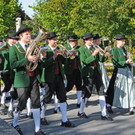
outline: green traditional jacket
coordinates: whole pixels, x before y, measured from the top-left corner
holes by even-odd
[[[20,44],[21,43],[17,43],[17,44],[12,46],[11,48],[10,46],[9,53],[9,57],[10,65],[11,69],[13,69],[15,73],[14,80],[14,87],[17,88],[25,87],[29,87],[30,83],[30,80],[29,73],[26,68],[26,65],[30,64],[29,63],[28,59],[25,56],[26,53]],[[35,71],[37,78],[39,81],[40,83],[40,74],[39,76],[38,71]]]
[[[65,61],[64,68],[64,70],[65,74],[70,75],[73,73],[74,67],[74,59],[67,58]],[[81,64],[79,54],[79,47],[78,45],[75,49],[77,53],[78,51],[78,56],[76,56],[76,60],[77,60],[78,67],[81,73]],[[69,45],[71,44],[68,44],[64,46],[69,50],[72,50],[71,46]]]
[[[42,64],[43,68],[41,78],[41,82],[53,83],[52,82],[54,81],[56,68],[56,59],[53,59],[53,56],[54,54],[51,48],[49,47],[46,53],[47,53],[46,57],[44,58]],[[57,58],[58,58],[60,73],[63,79],[64,79],[64,72],[62,67],[62,63],[66,62],[65,61],[65,59],[60,55],[59,54]]]
[[[9,75],[10,75],[10,71],[11,73],[10,69],[9,58],[9,51],[8,51],[10,47],[9,44],[6,44],[6,46],[2,48],[2,52],[1,52],[3,59],[2,57],[3,63],[3,70],[7,70],[9,71],[4,74]]]
[[[97,62],[101,61],[99,62],[103,62],[107,59],[106,58],[102,56],[99,54],[98,54],[95,56],[92,55],[90,51],[87,47],[86,45],[83,46],[79,48],[81,63],[82,61],[82,77],[92,77],[92,76],[94,72],[94,60],[96,63],[97,67],[99,71],[99,73],[101,73],[99,63]],[[94,48],[92,47],[93,52],[94,50]]]
[[[125,50],[123,54],[123,48],[114,47],[113,49],[112,47],[111,54],[113,55],[112,62],[114,66],[115,67],[120,68],[125,67],[130,65],[128,64],[126,64],[127,57],[127,53]],[[125,56],[124,54],[125,52]]]
[[[0,54],[0,58],[2,59],[2,63],[0,63],[0,71],[3,71],[4,65],[4,61],[3,63],[4,59],[1,53]]]

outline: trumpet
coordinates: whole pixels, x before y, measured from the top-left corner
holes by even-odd
[[[76,57],[75,53],[74,53],[66,48],[62,45],[61,44],[57,44],[56,46],[56,50],[57,48],[60,52],[60,56],[61,55],[65,58],[75,59],[75,55]]]
[[[99,51],[100,55],[107,57],[108,59],[112,59],[113,55],[110,54],[111,48],[111,46],[106,46],[104,51],[99,45],[96,45],[92,44],[92,45],[95,49],[99,48],[100,49],[100,53]],[[106,52],[109,52],[107,55]]]

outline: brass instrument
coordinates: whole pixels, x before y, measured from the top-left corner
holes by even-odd
[[[65,58],[75,59],[75,54],[71,51],[64,47],[63,45],[59,44],[57,45],[56,46],[56,50],[57,48],[60,52],[60,56],[61,55]]]
[[[112,59],[113,55],[110,54],[111,48],[111,46],[109,46],[105,47],[104,51],[99,45],[96,45],[92,44],[95,49],[99,48],[100,49],[100,53],[99,51],[100,55],[107,57],[108,59]],[[105,54],[105,52],[109,52],[109,54]]]
[[[2,44],[0,46],[0,51],[5,50],[9,51],[7,50],[9,50],[7,46],[7,43],[3,40]]]
[[[133,59],[131,53],[129,52],[128,51],[124,45],[124,49],[127,51],[127,55],[128,59]],[[135,67],[135,62],[133,60],[131,64],[130,62],[131,67]]]
[[[26,57],[29,55],[36,55],[37,59],[37,61],[34,63],[30,62],[29,65],[26,65],[26,69],[30,72],[35,70],[38,65],[38,61],[40,59],[41,55],[41,50],[38,44],[39,42],[45,38],[46,38],[49,33],[49,32],[40,26],[39,29],[38,35],[37,36],[32,42],[29,46],[26,52],[25,58]]]

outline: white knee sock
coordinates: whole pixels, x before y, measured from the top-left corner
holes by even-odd
[[[56,95],[54,95],[54,102],[55,110],[59,109],[58,108],[58,100]]]
[[[66,122],[67,120],[67,105],[65,101],[64,103],[60,103],[60,107],[62,115],[62,122]]]
[[[130,111],[134,111],[134,107],[132,107],[128,110]]]
[[[38,109],[33,109],[33,115],[35,126],[35,132],[38,132],[40,129],[40,108],[36,108]]]
[[[104,94],[103,96],[99,96],[99,101],[101,109],[101,112],[102,116],[106,116],[107,115],[106,110],[106,102]]]
[[[15,100],[11,99],[9,104],[8,111],[13,111],[13,107],[14,101]]]
[[[5,104],[6,92],[3,92],[2,95],[1,100],[1,104]]]
[[[82,99],[80,107],[79,113],[83,113],[84,111],[85,104],[87,103],[88,98],[83,98],[85,99]]]
[[[31,115],[31,100],[32,99],[28,98],[26,106],[27,114],[28,116]]]
[[[43,96],[44,94],[45,96],[45,88],[41,88]]]
[[[40,99],[40,102],[42,102],[44,98],[45,94],[45,88],[41,88],[42,94],[43,95]]]
[[[14,127],[18,125],[18,121],[21,113],[21,111],[16,112],[16,110],[14,113],[13,126]]]
[[[45,113],[47,108],[47,104],[43,105],[43,103],[41,103],[41,113],[40,117],[43,118],[45,118]]]
[[[12,87],[11,86],[10,91],[14,91],[13,84]]]
[[[77,91],[77,104],[80,104],[81,102],[82,91]]]
[[[110,104],[106,104],[107,107],[111,107],[111,105]]]
[[[65,89],[67,86],[67,82],[68,81],[64,80]]]
[[[6,95],[6,97],[9,97],[9,92],[7,92]]]

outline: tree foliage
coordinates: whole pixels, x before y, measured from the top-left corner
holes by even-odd
[[[18,9],[19,9],[21,5],[19,7],[18,0],[0,0],[0,37],[6,37],[9,32],[11,31],[15,31],[15,22],[16,24],[15,20],[18,15]]]
[[[81,37],[85,32],[99,33],[103,36],[107,36],[111,38],[113,38],[116,34],[121,33],[125,34],[126,35],[130,38],[134,38],[134,31],[135,23],[133,10],[135,13],[135,1],[133,0],[103,0],[105,1],[97,0],[37,0],[37,5],[33,7],[33,8],[35,12],[34,18],[37,23],[38,24],[43,26],[50,31],[54,31],[58,33],[59,35],[64,36],[68,36],[72,34],[76,34]]]

